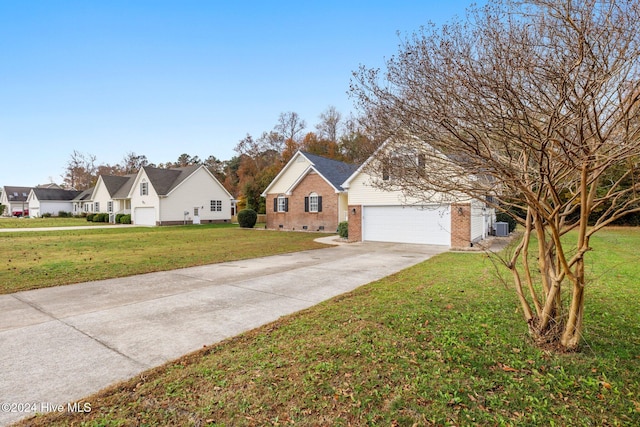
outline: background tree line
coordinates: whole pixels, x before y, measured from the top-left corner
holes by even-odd
[[[258,138],[248,134],[233,147],[236,154],[230,160],[222,160],[213,155],[204,159],[184,153],[175,160],[157,164],[150,163],[145,155],[130,152],[125,155],[120,163],[114,165],[98,163],[95,155],[84,153],[74,150],[66,164],[62,178],[64,187],[85,190],[94,186],[100,175],[111,175],[122,176],[136,173],[142,167],[174,168],[192,165],[205,165],[212,173],[239,202],[239,208],[251,208],[261,213],[265,212],[264,200],[260,195],[295,153],[299,150],[349,163],[361,163],[372,154],[379,145],[379,140],[365,133],[360,121],[352,116],[346,119],[342,115],[335,107],[329,106],[319,117],[319,121],[315,126],[315,131],[308,130],[306,121],[295,112],[282,112],[272,130],[263,132]]]

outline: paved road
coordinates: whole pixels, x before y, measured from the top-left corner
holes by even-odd
[[[373,243],[358,243],[310,251],[177,270],[24,292],[0,296],[0,402],[16,404],[10,410],[27,403],[37,410],[78,400],[105,387],[190,352],[270,322],[420,262],[447,249],[433,246]],[[0,426],[29,415],[29,412],[9,412],[0,410]]]

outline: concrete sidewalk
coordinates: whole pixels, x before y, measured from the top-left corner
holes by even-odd
[[[380,243],[356,243],[329,248],[108,280],[22,292],[0,296],[0,405],[0,426],[30,415],[34,411],[42,411],[80,399],[118,381],[132,377],[148,369],[203,347],[262,325],[413,265],[448,249],[444,247]]]
[[[75,226],[51,227],[34,227],[12,228],[0,228],[0,233],[25,232],[42,232],[51,231],[78,230],[101,229],[126,228],[131,227],[151,227],[131,224],[105,224],[103,225],[97,225]]]

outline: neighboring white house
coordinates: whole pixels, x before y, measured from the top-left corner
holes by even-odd
[[[131,175],[121,176],[99,175],[97,182],[83,206],[84,211],[95,213],[109,213],[109,222],[114,222],[116,214],[127,214],[131,213],[131,200],[127,197],[135,179],[136,173]]]
[[[93,188],[78,195],[74,201],[74,213],[108,213],[110,222],[114,222],[117,214],[131,214],[133,224],[144,225],[175,225],[173,224],[227,222],[231,220],[234,199],[209,170],[203,165],[193,165],[187,167],[168,169],[149,167],[143,167],[135,174],[120,176],[101,175]]]
[[[76,196],[72,202],[73,206],[73,212],[72,210],[73,215],[80,215],[83,213],[88,213],[92,211],[93,206],[91,202],[91,196],[94,188],[90,188],[81,192],[78,196]]]
[[[32,188],[27,198],[27,202],[29,211],[29,216],[34,217],[40,217],[46,214],[56,216],[61,212],[65,212],[72,213],[73,209],[73,200],[82,192],[71,190],[67,190],[56,188],[37,188]]]
[[[133,180],[127,196],[130,201],[130,208],[132,216],[132,223],[140,225],[168,225],[172,224],[226,222],[231,221],[231,214],[233,197],[204,165],[194,165],[181,168],[167,169],[144,167],[140,170]]]
[[[388,173],[383,176],[373,176],[367,171],[381,168],[367,168],[370,162],[378,161],[375,154],[342,184],[343,188],[347,189],[349,202],[349,239],[356,241],[375,241],[442,245],[450,247],[468,247],[489,235],[495,216],[494,210],[489,208],[484,201],[461,196],[454,199],[450,194],[435,193],[418,198],[408,197],[402,191],[382,189],[375,181],[394,179]]]
[[[27,199],[32,187],[7,186],[2,187],[2,193],[0,197],[0,204],[6,207],[2,215],[7,217],[16,216],[27,216],[29,212]]]

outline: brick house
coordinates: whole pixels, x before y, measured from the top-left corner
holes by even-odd
[[[322,231],[335,232],[339,221],[349,221],[349,241],[372,241],[440,245],[456,248],[466,248],[487,237],[491,232],[495,218],[494,210],[489,208],[483,200],[460,197],[454,200],[451,195],[433,194],[429,199],[408,197],[399,190],[382,190],[375,180],[389,180],[390,176],[375,176],[376,167],[368,168],[369,163],[378,161],[375,153],[360,167],[298,151],[262,194],[266,199],[267,229]]]
[[[262,196],[266,198],[266,228],[271,229],[321,231],[335,232],[339,222],[347,219],[347,211],[348,201],[346,192],[341,185],[351,174],[357,170],[357,166],[311,154],[303,151],[298,151],[285,166],[264,191]]]

